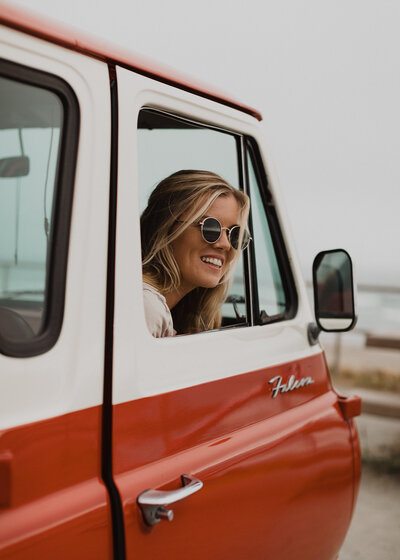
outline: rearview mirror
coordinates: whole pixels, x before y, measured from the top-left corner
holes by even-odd
[[[333,332],[347,331],[354,328],[356,320],[353,273],[352,262],[348,253],[342,249],[326,251],[321,252],[315,257],[313,265],[313,280],[315,311],[316,321],[319,328],[324,331]]]
[[[0,178],[12,178],[23,177],[28,175],[30,169],[29,158],[26,156],[20,155],[22,156],[9,157],[0,159]]]

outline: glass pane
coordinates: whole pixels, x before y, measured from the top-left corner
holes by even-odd
[[[238,264],[236,269],[228,298],[222,309],[223,319],[225,324],[232,324],[246,321],[246,305],[245,292],[244,275],[243,252],[240,256]]]
[[[143,109],[139,117],[138,126],[139,187],[140,207],[141,212],[145,209],[149,195],[161,180],[177,171],[187,169],[206,170],[218,174],[237,189],[239,185],[239,173],[237,143],[234,135],[199,126],[150,109]],[[246,321],[245,293],[242,256],[235,271],[234,278],[228,302],[223,305],[223,325]]]
[[[138,133],[139,180],[140,190],[140,208],[141,212],[146,206],[148,197],[157,184],[166,177],[179,170],[186,169],[207,170],[218,174],[233,186],[237,187],[239,183],[238,176],[238,169],[235,138],[231,135],[204,128],[192,127],[190,128],[155,128],[151,129],[139,128]]]
[[[61,102],[55,94],[40,88],[0,77],[0,276],[0,327],[2,336],[15,340],[25,340],[39,333],[43,322],[46,303],[47,263],[52,229],[52,213],[63,111]]]
[[[283,313],[286,308],[286,299],[284,290],[268,222],[254,168],[250,155],[248,153],[247,160],[249,175],[249,186],[252,204],[251,207],[253,226],[254,245],[256,262],[256,270],[258,287],[260,311],[261,315],[269,317]]]

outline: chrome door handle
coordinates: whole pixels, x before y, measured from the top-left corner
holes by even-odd
[[[146,490],[139,495],[137,501],[143,515],[145,522],[149,525],[156,525],[161,519],[165,519],[172,521],[174,516],[173,511],[165,508],[167,506],[178,501],[182,500],[201,489],[203,485],[202,481],[192,476],[181,474],[182,487],[175,490],[168,491],[152,490]]]

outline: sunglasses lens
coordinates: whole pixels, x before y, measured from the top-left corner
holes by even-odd
[[[229,240],[232,247],[236,250],[238,249],[239,243],[240,231],[240,227],[238,226],[234,226],[230,231]]]
[[[239,226],[235,226],[231,229],[229,238],[232,246],[235,250],[237,250],[239,246],[239,240],[241,232],[241,228]],[[245,229],[243,233],[243,235],[241,243],[241,250],[244,250],[248,245],[250,240],[250,236],[249,232]]]
[[[202,227],[202,233],[204,240],[210,243],[215,243],[220,238],[221,234],[221,225],[217,219],[210,217],[204,220]]]

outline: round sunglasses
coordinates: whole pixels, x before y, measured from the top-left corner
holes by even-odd
[[[207,217],[200,222],[196,222],[192,225],[200,226],[203,239],[208,243],[212,244],[217,242],[221,237],[223,230],[227,230],[227,237],[232,248],[236,250],[239,248],[239,242],[241,231],[241,227],[237,225],[230,228],[222,226],[218,219],[211,217]],[[252,239],[247,229],[244,229],[241,244],[241,250],[246,249]]]

